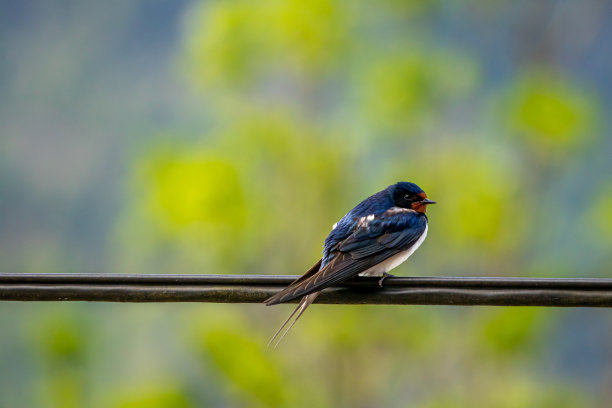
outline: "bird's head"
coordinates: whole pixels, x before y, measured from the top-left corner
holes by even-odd
[[[426,211],[427,205],[436,203],[436,202],[428,199],[426,193],[419,187],[416,184],[408,182],[399,182],[393,186],[393,198],[395,206],[414,210],[418,212],[425,213]]]

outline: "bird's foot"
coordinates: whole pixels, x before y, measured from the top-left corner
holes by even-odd
[[[383,285],[383,281],[387,278],[392,277],[394,277],[394,275],[384,272],[382,276],[378,282],[378,284],[382,289]]]

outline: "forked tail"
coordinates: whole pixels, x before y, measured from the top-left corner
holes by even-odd
[[[271,344],[273,344],[275,349],[285,336],[291,329],[303,313],[313,302],[319,294],[321,292],[314,292],[303,297],[298,306],[297,307],[269,341],[267,346],[270,347]],[[287,325],[290,321],[292,321],[288,328],[283,331],[283,330]],[[282,335],[276,340],[280,333]]]

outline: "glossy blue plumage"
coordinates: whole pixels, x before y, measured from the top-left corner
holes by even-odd
[[[325,240],[324,245],[321,267],[327,265],[336,255],[335,247],[342,241],[349,237],[359,222],[362,217],[366,217],[370,215],[379,216],[395,206],[394,197],[394,191],[398,187],[414,193],[424,193],[415,183],[399,182],[365,199],[350,211],[339,221],[335,224],[333,229]],[[419,222],[420,216],[413,213],[408,213],[393,219],[388,218],[384,220],[384,224],[380,225],[380,221],[369,231],[376,236],[376,227],[380,227],[381,231],[388,228],[399,229],[414,227],[422,232],[426,226],[421,222]]]
[[[417,211],[413,207],[423,202],[432,203],[418,186],[412,183],[399,182],[367,198],[350,211],[335,225],[325,241],[322,259],[303,275],[285,289],[267,300],[266,304],[277,304],[318,291],[322,289],[363,273],[379,275],[402,263],[421,243],[427,228],[427,218],[424,211]]]

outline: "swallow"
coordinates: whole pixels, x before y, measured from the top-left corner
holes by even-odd
[[[322,258],[311,268],[287,287],[263,302],[268,306],[287,302],[301,297],[298,306],[271,339],[268,345],[274,343],[276,347],[310,304],[314,301],[323,289],[340,283],[356,276],[374,276],[381,277],[379,284],[382,288],[383,279],[389,276],[388,272],[408,259],[420,246],[426,238],[428,229],[427,206],[436,202],[429,199],[424,191],[414,183],[406,182],[398,182],[371,196],[361,202],[333,225],[332,230],[325,240]],[[291,324],[278,339],[279,335],[293,318]]]

